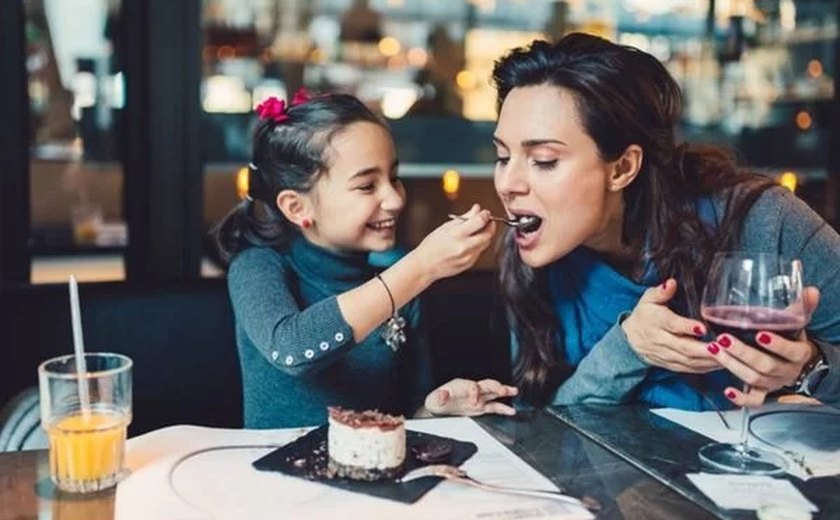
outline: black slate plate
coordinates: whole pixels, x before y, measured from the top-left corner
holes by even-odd
[[[277,471],[285,474],[318,482],[342,489],[405,503],[414,503],[440,482],[440,478],[436,477],[423,478],[405,483],[400,483],[393,480],[384,480],[372,482],[360,481],[341,478],[330,478],[326,477],[327,453],[327,437],[328,425],[322,425],[307,434],[253,462],[255,469],[266,471]],[[443,463],[459,465],[471,457],[477,450],[475,444],[439,436],[407,430],[406,435],[407,446],[406,463],[406,471],[434,463]],[[439,446],[441,442],[450,444],[452,449],[445,459],[432,462],[425,462],[417,459],[417,453],[431,444]]]

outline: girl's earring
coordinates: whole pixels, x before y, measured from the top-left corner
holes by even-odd
[[[310,228],[312,225],[312,221],[308,218],[303,218],[301,222],[302,227],[306,229]]]

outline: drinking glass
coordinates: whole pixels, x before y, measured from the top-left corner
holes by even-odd
[[[96,243],[100,231],[103,225],[103,211],[101,205],[90,203],[75,206],[71,210],[71,220],[74,243],[83,245]]]
[[[726,333],[753,347],[762,349],[754,340],[758,331],[769,331],[792,340],[797,338],[806,325],[807,319],[803,299],[802,266],[799,260],[785,258],[775,254],[759,253],[722,252],[714,255],[701,302],[701,314],[714,335]],[[750,446],[748,436],[749,409],[746,405],[742,410],[740,441],[735,443],[711,443],[698,450],[702,462],[716,469],[734,473],[749,474],[776,474],[786,471],[786,462],[782,457],[768,451]],[[749,385],[744,383],[744,393],[750,392]]]
[[[74,355],[62,356],[45,361],[38,368],[42,426],[48,433],[49,445],[50,476],[55,485],[63,491],[76,492],[98,491],[115,485],[125,474],[124,456],[127,427],[131,420],[132,380],[132,360],[126,356],[113,353],[86,353],[85,357],[86,371],[82,377],[78,374]]]

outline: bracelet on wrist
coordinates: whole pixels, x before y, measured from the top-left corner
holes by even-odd
[[[396,308],[395,301],[389,287],[379,273],[375,273],[375,277],[381,282],[389,298],[391,306],[391,316],[385,321],[385,329],[382,334],[385,343],[396,353],[406,341],[405,327],[406,323],[405,319],[398,314]]]
[[[801,394],[810,397],[815,393],[818,385],[828,371],[829,367],[821,350],[816,346],[816,354],[803,367],[792,388],[797,394]]]

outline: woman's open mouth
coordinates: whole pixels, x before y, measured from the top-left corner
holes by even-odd
[[[516,222],[515,227],[517,231],[517,234],[526,235],[536,232],[542,226],[542,218],[530,213],[511,212],[513,218]]]
[[[515,236],[518,246],[522,249],[527,249],[534,246],[537,240],[543,222],[542,218],[532,213],[516,211],[510,211],[511,215],[516,222],[515,227]]]

